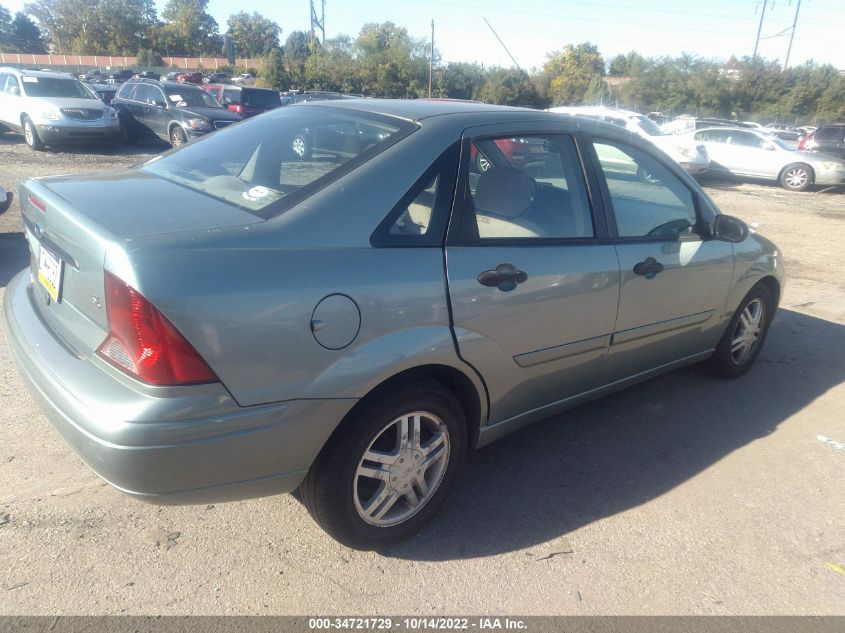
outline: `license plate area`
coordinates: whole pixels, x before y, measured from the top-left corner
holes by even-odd
[[[53,301],[60,302],[64,262],[41,244],[39,252],[38,272],[37,276],[39,283],[47,292]]]

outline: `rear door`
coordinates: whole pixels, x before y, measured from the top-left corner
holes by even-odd
[[[669,165],[667,157],[615,140],[596,137],[591,139],[607,215],[608,228],[622,270],[618,312],[606,365],[605,382],[614,382],[706,352],[716,345],[733,272],[733,249],[731,244],[708,238],[708,227],[715,216],[714,212]],[[632,164],[628,170],[619,170],[615,162],[606,165],[603,156],[623,154]]]
[[[143,94],[143,99],[138,99],[144,103],[142,119],[145,126],[151,130],[161,138],[167,139],[169,134],[167,129],[170,118],[168,110],[172,105],[168,100],[164,93],[158,86],[152,85],[146,85]],[[163,103],[167,106],[159,105]]]
[[[528,125],[470,127],[464,134],[462,159],[446,251],[448,281],[454,329],[460,356],[479,371],[489,388],[491,422],[499,422],[526,414],[532,415],[595,386],[610,340],[616,316],[619,287],[619,271],[614,248],[607,240],[606,227],[601,214],[594,212],[590,187],[585,179],[577,137],[565,124],[548,124],[545,131],[534,131]]]
[[[694,140],[703,144],[706,149],[710,159],[709,170],[725,172],[730,171],[731,155],[731,149],[728,143],[730,135],[730,130],[705,130],[697,131],[694,135]]]

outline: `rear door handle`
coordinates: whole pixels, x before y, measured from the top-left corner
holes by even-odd
[[[504,292],[507,292],[515,289],[517,284],[525,282],[528,277],[524,271],[518,270],[511,263],[503,263],[498,265],[495,269],[484,271],[478,275],[477,279],[480,284],[487,287],[495,287]]]
[[[664,271],[664,265],[659,262],[652,257],[648,257],[643,261],[638,263],[634,266],[633,271],[636,274],[645,276],[646,279],[651,279],[658,273]]]

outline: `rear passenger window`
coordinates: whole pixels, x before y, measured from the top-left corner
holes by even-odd
[[[692,193],[683,183],[655,158],[636,148],[610,141],[597,141],[593,143],[611,199],[619,238],[650,237],[662,239],[677,239],[684,236],[697,234],[697,217]]]
[[[574,141],[571,136],[555,134],[497,137],[477,140],[472,144],[467,183],[472,208],[465,211],[474,215],[476,235],[464,235],[462,239],[489,239],[540,238],[563,239],[590,238],[594,236],[593,222],[583,177]]]
[[[119,90],[116,96],[121,99],[134,100],[134,95],[139,84],[129,83],[124,83]]]

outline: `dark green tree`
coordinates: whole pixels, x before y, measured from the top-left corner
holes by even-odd
[[[292,87],[302,88],[305,84],[305,61],[312,52],[309,43],[310,36],[306,33],[302,31],[293,31],[288,35],[283,48],[283,55],[286,71],[290,78]]]
[[[256,12],[251,14],[242,11],[230,16],[227,21],[228,31],[238,55],[251,58],[263,56],[272,50],[279,47],[279,38],[281,30],[278,24]]]
[[[162,17],[165,21],[163,37],[167,38],[172,35],[176,50],[169,50],[170,54],[197,56],[205,54],[218,54],[222,46],[222,40],[219,35],[217,23],[207,10],[209,0],[168,0],[162,13]]]
[[[262,59],[261,67],[259,71],[259,81],[261,86],[278,90],[285,90],[289,88],[290,84],[290,80],[285,69],[284,59],[280,48],[272,48]]]
[[[17,12],[11,24],[11,37],[13,45],[16,46],[18,52],[41,54],[47,53],[47,47],[40,29],[30,18],[23,13]]]

